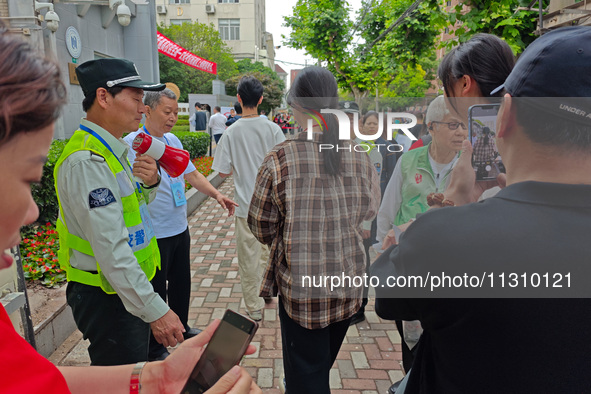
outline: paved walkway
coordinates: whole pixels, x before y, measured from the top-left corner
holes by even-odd
[[[221,318],[227,308],[245,313],[239,278],[234,237],[234,222],[216,202],[210,198],[189,218],[189,227],[191,236],[192,282],[191,304],[189,314],[189,324],[194,327],[205,327],[212,319]],[[371,299],[366,311],[367,320],[350,328],[331,374],[331,388],[333,394],[385,394],[391,383],[402,378],[400,338],[393,322],[381,320],[373,310],[373,301]],[[277,312],[277,299],[265,306],[263,319],[252,343],[258,348],[256,354],[246,357],[242,363],[266,394],[279,394],[279,378],[282,373],[281,337]],[[58,350],[50,360],[61,365],[89,365],[89,360],[86,352],[87,342],[81,340],[78,332],[70,338],[69,350]],[[233,182],[229,179],[220,186],[221,192],[229,196],[233,194]]]

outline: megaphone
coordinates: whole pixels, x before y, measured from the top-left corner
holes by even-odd
[[[141,132],[135,138],[131,147],[139,154],[145,154],[153,158],[159,162],[161,167],[172,177],[179,177],[186,169],[190,160],[190,156],[188,151],[169,146],[145,133]]]

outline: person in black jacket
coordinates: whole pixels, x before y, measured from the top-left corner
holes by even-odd
[[[234,104],[234,108],[235,114],[234,116],[230,116],[225,124],[226,126],[230,126],[231,125],[241,118],[242,110],[242,108],[240,102],[236,101]]]
[[[587,240],[591,229],[591,179],[589,175],[591,140],[591,72],[591,26],[558,28],[540,37],[525,50],[504,83],[492,92],[505,91],[496,126],[497,145],[508,173],[499,175],[498,184],[507,186],[493,197],[474,203],[490,183],[476,182],[471,160],[472,149],[469,141],[464,141],[462,155],[452,173],[452,181],[442,196],[434,196],[433,206],[447,205],[451,207],[429,210],[411,224],[395,245],[385,251],[372,267],[372,273],[390,286],[376,287],[376,312],[384,319],[420,320],[424,329],[411,370],[396,392],[413,393],[494,393],[587,392],[591,386],[591,346],[585,328],[591,325],[591,290],[589,286],[591,245]],[[414,277],[416,286],[392,287]],[[427,287],[421,287],[420,282],[428,277]],[[436,283],[444,277],[454,279]]]

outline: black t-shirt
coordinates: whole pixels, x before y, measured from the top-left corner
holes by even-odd
[[[385,319],[421,320],[424,330],[417,351],[406,393],[544,393],[589,392],[591,385],[591,343],[587,330],[591,325],[591,207],[591,186],[524,182],[505,188],[494,197],[480,203],[433,210],[419,217],[401,237],[399,246],[388,250],[372,265],[372,274],[381,277],[440,276],[444,271],[449,277],[485,275],[486,286],[469,289],[462,287],[439,293],[430,291],[429,287],[406,293],[400,289],[376,288],[376,312]],[[519,273],[517,288],[509,287],[510,273]],[[527,299],[514,297],[527,294],[537,297]],[[506,286],[501,288],[501,276],[504,272]],[[490,273],[494,279],[495,288],[490,288]],[[411,298],[426,296],[463,298]],[[477,298],[491,295],[509,298]],[[523,287],[523,272],[528,283]],[[559,296],[568,296],[580,298],[552,298]],[[537,284],[536,274],[540,276],[541,284]]]

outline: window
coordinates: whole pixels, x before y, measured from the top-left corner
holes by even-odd
[[[169,0],[169,4],[190,4],[190,0]]]
[[[447,1],[446,4],[447,6],[451,6],[452,1],[451,3],[451,1]]]
[[[218,0],[218,3],[239,3],[239,0]]]
[[[218,19],[219,28],[219,32],[222,40],[240,40],[240,19]]]
[[[170,21],[170,25],[181,25],[185,23],[191,23],[191,19],[171,19]]]
[[[447,26],[444,31],[445,31],[445,34],[449,34],[449,29]]]

